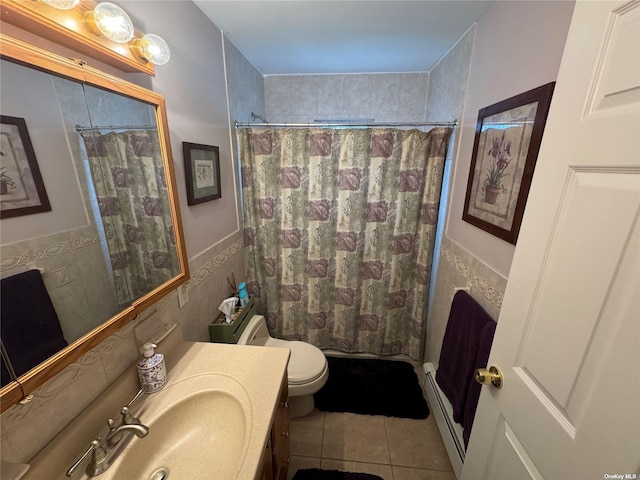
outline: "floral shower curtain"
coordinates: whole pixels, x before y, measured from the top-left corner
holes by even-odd
[[[416,359],[423,358],[426,310],[444,161],[451,129],[439,128],[426,132],[391,129],[306,129],[240,129],[238,133],[241,152],[245,229],[244,237],[248,255],[248,289],[265,305],[269,330],[278,337],[307,341],[320,347],[349,352],[368,352],[383,355],[405,353]]]
[[[94,131],[83,136],[99,210],[108,247],[118,304],[128,306],[131,302],[172,278],[179,269],[179,264],[176,251],[174,230],[161,151],[157,132],[143,130],[114,132],[104,134]]]

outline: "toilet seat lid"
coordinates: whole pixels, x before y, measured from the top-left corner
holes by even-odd
[[[289,385],[303,384],[313,381],[322,375],[325,371],[327,367],[327,361],[325,356],[320,349],[315,346],[305,342],[297,341],[289,341],[274,339],[270,346],[284,347],[289,348],[291,353],[288,365],[288,381]]]

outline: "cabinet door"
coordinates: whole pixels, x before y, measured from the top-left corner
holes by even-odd
[[[274,476],[273,455],[271,445],[271,438],[267,443],[264,455],[264,459],[263,463],[262,472],[260,476],[260,480],[274,480]]]
[[[274,477],[275,480],[286,480],[290,461],[289,454],[289,445],[290,441],[289,434],[288,393],[288,377],[285,371],[272,430],[273,457]]]

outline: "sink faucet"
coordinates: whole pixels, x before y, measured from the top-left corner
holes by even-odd
[[[138,398],[140,391],[137,396],[126,406],[122,408],[121,412],[122,418],[121,423],[117,428],[113,419],[108,420],[109,431],[104,439],[98,437],[92,441],[87,449],[75,463],[67,470],[66,475],[70,477],[75,474],[79,467],[86,458],[91,454],[91,459],[85,471],[90,478],[99,475],[108,469],[118,457],[134,436],[141,438],[145,437],[149,432],[149,428],[141,423],[139,419],[131,415],[129,408],[133,401]]]
[[[149,433],[149,429],[147,426],[140,424],[123,424],[116,428],[113,425],[113,420],[109,419],[110,432],[107,435],[105,441],[106,445],[110,448],[117,446],[122,440],[123,432],[130,432],[141,438],[145,437]],[[129,434],[129,441],[131,437]]]

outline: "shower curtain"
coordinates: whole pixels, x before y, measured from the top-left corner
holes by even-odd
[[[264,304],[270,332],[281,338],[307,341],[319,347],[349,352],[367,352],[383,355],[404,353],[419,360],[423,354],[426,310],[444,161],[451,128],[439,128],[429,131],[386,129],[258,129],[238,130],[241,156],[245,243],[248,261],[248,290]]]
[[[174,231],[160,146],[156,132],[143,130],[112,132],[104,134],[94,131],[83,135],[93,185],[108,247],[118,304],[128,306],[133,301],[169,280],[179,268],[176,252]]]

